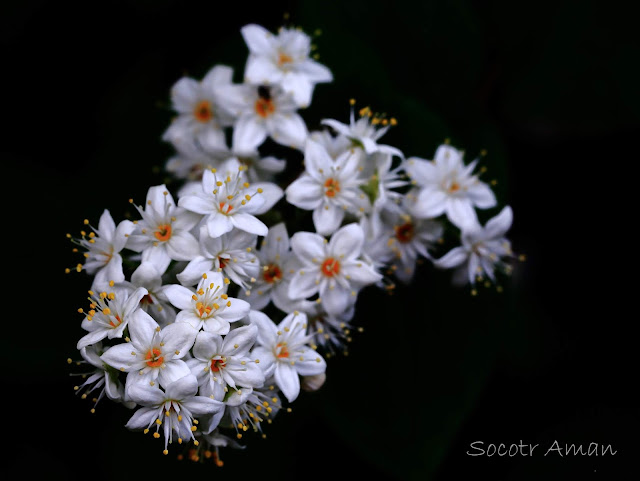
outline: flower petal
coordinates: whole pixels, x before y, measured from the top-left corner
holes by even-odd
[[[274,374],[274,378],[277,385],[281,390],[289,402],[293,402],[298,397],[300,390],[300,383],[299,376],[294,367],[287,363],[279,362],[276,366]]]

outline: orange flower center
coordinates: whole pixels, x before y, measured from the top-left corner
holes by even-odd
[[[172,233],[172,229],[170,224],[162,224],[164,225],[159,225],[157,230],[154,232],[154,236],[160,241],[166,241],[170,239]]]
[[[146,364],[150,367],[160,367],[164,363],[164,359],[161,351],[157,348],[153,348],[147,352],[145,356]]]
[[[397,240],[402,243],[406,243],[411,241],[414,235],[414,225],[410,222],[395,227],[395,232]]]
[[[287,348],[286,343],[278,343],[276,346],[276,356],[279,358],[288,358],[290,354]]]
[[[224,269],[226,267],[227,263],[227,259],[220,257],[218,257],[218,260],[220,269]]]
[[[149,294],[145,294],[140,301],[140,304],[153,304],[153,300],[151,296]]]
[[[196,303],[196,308],[201,318],[202,317],[206,317],[210,314],[213,309],[211,306],[207,305],[206,306],[201,302]]]
[[[324,186],[326,190],[325,193],[326,196],[332,198],[339,192],[340,192],[340,185],[339,183],[336,179],[330,178],[325,181],[325,182]]]
[[[220,202],[219,205],[219,211],[224,214],[228,215],[233,208],[233,205],[225,203],[226,202]],[[226,213],[225,210],[225,205],[226,207]]]
[[[269,264],[263,272],[263,276],[264,280],[268,283],[274,283],[278,281],[282,278],[282,272],[277,264]]]
[[[226,366],[226,361],[223,359],[212,359],[211,362],[210,367],[213,372],[218,372],[223,368]]]
[[[115,315],[116,321],[117,319],[117,324],[112,321],[109,321],[109,324],[114,328],[119,326],[122,322],[121,318],[117,315]]]
[[[275,112],[275,106],[273,102],[270,98],[265,98],[261,97],[256,100],[255,106],[255,110],[258,115],[263,118],[267,118],[267,117]]]
[[[339,274],[340,270],[340,265],[339,261],[335,259],[330,257],[330,258],[325,259],[321,266],[321,271],[325,276],[332,277],[335,275]]]
[[[196,119],[200,122],[207,122],[212,119],[213,113],[210,102],[206,100],[203,100],[198,103],[194,109],[194,115]]]
[[[449,190],[452,194],[453,193],[459,190],[460,190],[460,186],[457,182],[453,181],[449,188]]]
[[[279,66],[283,66],[284,64],[293,62],[293,58],[290,56],[282,52],[279,52],[278,60],[278,64]]]

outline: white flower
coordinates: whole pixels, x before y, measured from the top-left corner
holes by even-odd
[[[224,337],[204,331],[199,332],[193,348],[193,358],[186,361],[192,373],[196,376],[201,394],[222,401],[229,387],[235,389],[261,387],[265,380],[263,372],[249,352],[256,340],[258,332],[257,327],[252,325],[247,325],[233,329]]]
[[[237,164],[236,172],[217,175],[217,169],[206,170],[203,174],[202,183],[202,189],[183,196],[179,200],[179,205],[188,210],[205,216],[204,221],[211,237],[218,237],[236,228],[257,235],[267,235],[268,227],[254,215],[265,214],[283,195],[282,191],[277,185],[269,183],[263,183],[252,185],[245,181],[244,173],[245,167]]]
[[[433,220],[416,218],[407,213],[386,210],[383,214],[384,223],[392,228],[392,235],[387,238],[389,247],[395,256],[391,264],[395,277],[407,285],[413,278],[417,261],[420,257],[428,259],[433,259],[428,250],[439,241],[443,234],[443,226],[438,222]]]
[[[359,175],[359,169],[358,156],[353,154],[353,149],[347,151],[334,161],[329,155],[322,145],[310,139],[306,144],[304,155],[305,172],[286,188],[286,201],[302,209],[313,211],[313,220],[315,229],[319,234],[328,235],[336,231],[344,219],[345,211],[360,215],[368,209],[370,205],[367,196],[359,187],[363,182]]]
[[[160,185],[149,188],[146,198],[145,208],[136,206],[142,218],[136,224],[136,228],[129,237],[127,247],[137,252],[142,252],[142,261],[154,263],[159,271],[164,272],[172,260],[189,261],[199,254],[198,240],[189,231],[200,221],[201,216],[177,206],[165,185]]]
[[[117,283],[113,287],[131,292],[140,287],[146,288],[147,292],[140,301],[140,308],[149,314],[162,326],[172,323],[175,319],[176,313],[174,309],[167,301],[163,294],[165,287],[163,284],[162,273],[158,269],[156,265],[150,262],[141,262],[131,275],[131,280]]]
[[[225,136],[222,128],[232,124],[232,117],[220,107],[220,87],[231,84],[233,72],[231,68],[226,66],[214,66],[200,82],[188,77],[183,77],[175,83],[171,90],[171,98],[173,107],[178,113],[163,136],[163,140],[169,141],[178,148],[185,144],[195,144],[208,151],[219,148],[225,144]]]
[[[372,154],[376,152],[382,152],[403,157],[403,153],[396,148],[388,145],[378,144],[377,141],[387,132],[391,125],[395,125],[396,121],[393,118],[389,121],[373,115],[370,109],[366,107],[360,110],[360,118],[356,121],[353,106],[350,111],[350,121],[348,125],[333,119],[326,119],[322,120],[322,124],[331,127],[339,134],[343,135],[352,141],[353,146],[362,148],[366,154]],[[381,129],[377,125],[382,125]]]
[[[433,162],[415,157],[407,159],[405,169],[419,189],[412,210],[414,216],[422,218],[435,218],[444,213],[452,223],[460,228],[477,222],[477,215],[474,208],[485,209],[495,206],[496,202],[495,196],[488,185],[480,181],[477,176],[472,174],[478,160],[465,166],[462,152],[448,145],[444,144],[438,147]]]
[[[194,342],[197,332],[187,323],[173,323],[161,329],[156,321],[140,309],[139,314],[129,322],[130,341],[112,346],[101,356],[102,360],[111,367],[127,373],[126,387],[128,391],[132,384],[141,383],[153,385],[156,380],[165,388],[174,381],[190,373],[188,366],[182,359],[188,353]]]
[[[383,223],[378,213],[375,212],[370,215],[362,216],[359,222],[364,234],[364,242],[362,250],[362,257],[367,262],[378,272],[382,272],[388,265],[393,258],[393,252],[389,244],[389,240],[393,234],[391,227]]]
[[[257,241],[257,236],[235,229],[219,237],[210,237],[206,225],[200,227],[199,241],[201,254],[190,261],[182,272],[176,276],[182,285],[189,286],[197,284],[202,278],[202,273],[209,271],[218,271],[222,273],[237,285],[246,288],[248,282],[257,277],[260,269],[259,262],[253,252]]]
[[[240,297],[248,301],[254,310],[260,310],[267,306],[271,300],[280,309],[288,312],[292,306],[292,301],[288,296],[288,287],[293,272],[297,271],[298,264],[290,248],[289,237],[285,224],[281,222],[270,228],[268,233],[262,241],[260,250],[256,252],[261,267],[260,272],[256,275],[256,279],[249,291],[241,291]]]
[[[244,152],[253,151],[258,147],[269,137],[277,143],[296,149],[301,149],[308,134],[305,122],[297,112],[298,107],[290,95],[285,93],[279,86],[252,85],[240,84],[225,87],[223,92],[225,108],[234,113],[237,118],[233,127],[232,144],[236,150]]]
[[[165,445],[164,453],[167,454],[167,445],[173,442],[175,432],[179,444],[184,440],[195,440],[194,432],[198,428],[194,422],[194,416],[209,416],[221,413],[224,407],[221,402],[197,394],[198,387],[196,379],[193,375],[189,374],[169,383],[163,392],[157,385],[140,384],[132,385],[129,389],[129,394],[134,401],[143,406],[137,410],[124,427],[133,430],[143,429],[145,433],[155,427],[154,437],[160,438],[160,430],[162,429]]]
[[[402,163],[393,168],[393,157],[390,153],[382,152],[377,152],[369,156],[362,162],[363,170],[363,174],[369,181],[360,187],[369,197],[373,207],[373,211],[379,214],[384,209],[397,210],[397,206],[403,202],[404,195],[393,189],[398,189],[406,186],[410,183],[403,177],[403,167]]]
[[[230,327],[230,323],[241,319],[249,313],[250,306],[246,301],[230,297],[226,293],[229,280],[223,277],[220,272],[209,272],[203,273],[195,291],[183,286],[174,284],[166,286],[165,296],[174,306],[181,310],[176,317],[176,323],[186,323],[198,330],[202,329],[215,334],[228,334]]]
[[[462,245],[453,249],[439,259],[433,261],[436,266],[444,269],[457,268],[454,277],[455,283],[466,283],[475,284],[477,278],[482,279],[484,275],[495,282],[495,268],[498,267],[509,271],[509,266],[504,263],[504,258],[513,258],[510,242],[505,238],[505,234],[511,226],[513,217],[511,208],[506,205],[499,214],[489,220],[483,227],[478,224],[468,226],[463,229],[461,235]]]
[[[78,341],[77,350],[106,339],[122,338],[124,330],[132,319],[137,318],[140,314],[147,315],[140,308],[140,300],[148,293],[146,289],[141,287],[132,292],[124,291],[116,293],[108,293],[104,291],[99,293],[89,292],[90,309],[81,324],[82,328],[89,332]]]
[[[281,28],[276,36],[259,25],[250,24],[242,27],[241,32],[250,51],[245,70],[245,78],[247,82],[255,84],[278,84],[287,92],[291,94],[298,105],[304,107],[310,105],[314,84],[333,81],[333,77],[329,69],[315,61],[309,58],[311,47],[309,36],[299,30],[290,28]]]
[[[255,432],[261,432],[261,423],[267,418],[270,422],[282,407],[281,401],[278,394],[275,390],[275,386],[270,386],[270,389],[266,390],[247,388],[236,390],[231,387],[225,397],[225,412],[220,422],[220,426],[236,429],[238,439],[242,438],[242,433],[252,427]]]
[[[79,386],[74,387],[77,393],[81,393],[83,400],[90,393],[100,388],[98,396],[94,400],[94,408],[106,393],[108,398],[114,401],[122,403],[129,408],[133,408],[136,405],[125,399],[124,385],[118,381],[118,374],[101,360],[100,356],[103,352],[103,347],[101,342],[81,348],[80,353],[85,362],[91,365],[95,368],[93,372],[83,374],[84,383]]]
[[[310,338],[307,334],[307,314],[295,312],[288,315],[277,325],[266,315],[259,311],[250,311],[249,316],[250,322],[258,326],[258,347],[254,348],[253,355],[258,358],[267,378],[273,373],[275,382],[289,402],[293,402],[298,396],[300,391],[300,375],[307,376],[323,373],[326,368],[326,362],[318,353],[309,346]]]
[[[309,139],[310,139],[322,145],[325,149],[331,158],[335,160],[345,152],[354,149],[354,144],[350,139],[343,135],[339,134],[334,136],[328,129],[322,129],[324,130],[314,131],[309,134]],[[363,155],[365,155],[361,148],[356,151]]]
[[[346,343],[350,341],[350,337],[352,326],[350,322],[353,318],[355,314],[355,306],[351,306],[345,312],[335,315],[327,313],[320,303],[309,301],[304,301],[299,303],[299,310],[307,314],[307,333],[315,345],[323,352],[328,354],[333,354],[338,350],[342,352],[345,350]]]
[[[292,278],[289,287],[289,296],[294,299],[307,299],[317,294],[326,312],[335,315],[343,314],[356,299],[357,291],[366,285],[379,281],[382,276],[361,258],[364,241],[363,229],[357,224],[353,223],[343,227],[334,234],[328,243],[324,237],[317,234],[306,232],[296,232],[290,240],[293,251],[303,265]]]
[[[99,220],[98,228],[87,235],[82,232],[82,238],[74,241],[82,247],[88,250],[85,254],[86,261],[82,267],[88,274],[93,276],[92,289],[99,291],[103,290],[108,286],[110,281],[119,282],[125,279],[123,268],[123,260],[120,252],[124,249],[127,242],[127,236],[134,230],[135,226],[131,221],[125,220],[116,225],[109,211],[105,209]]]

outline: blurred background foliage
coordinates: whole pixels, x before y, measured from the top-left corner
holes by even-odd
[[[231,2],[159,0],[120,0],[97,2],[3,1],[0,18],[5,122],[1,147],[6,186],[15,191],[4,203],[10,214],[9,258],[7,303],[15,307],[3,331],[4,411],[19,410],[9,432],[17,447],[4,449],[6,473],[57,473],[61,479],[138,479],[143,476],[260,476],[267,479],[340,476],[398,480],[456,479],[470,475],[500,479],[589,479],[599,473],[611,480],[633,448],[638,398],[631,391],[635,360],[622,313],[625,288],[607,269],[617,263],[606,256],[603,244],[619,231],[613,222],[622,209],[605,210],[605,201],[612,198],[615,206],[628,205],[627,166],[635,157],[640,111],[636,12],[593,1],[534,2],[452,0],[448,2],[384,0]],[[327,384],[318,392],[304,394],[266,430],[267,440],[249,436],[246,451],[223,450],[224,468],[191,464],[162,456],[158,442],[122,428],[131,413],[105,400],[90,414],[91,405],[74,396],[66,357],[79,358],[74,346],[81,335],[79,308],[85,305],[86,276],[62,272],[79,261],[64,234],[78,235],[85,217],[95,223],[106,207],[117,220],[132,214],[128,199],[141,203],[149,186],[169,181],[162,170],[173,149],[159,139],[171,118],[169,88],[184,74],[200,79],[214,64],[232,65],[240,82],[247,51],[238,29],[251,21],[275,31],[282,23],[298,26],[313,35],[320,61],[333,71],[335,82],[317,86],[312,105],[302,114],[313,130],[323,118],[348,119],[350,98],[399,120],[382,140],[411,156],[430,158],[444,138],[465,151],[469,162],[485,149],[486,180],[493,180],[500,205],[511,204],[516,215],[511,235],[516,251],[527,255],[501,293],[480,287],[478,297],[449,285],[449,275],[423,264],[412,286],[399,287],[391,297],[369,289],[359,297],[355,324],[365,330],[354,335],[348,354],[329,359]],[[470,441],[508,442],[607,442],[621,447],[616,459],[479,459],[466,456]]]

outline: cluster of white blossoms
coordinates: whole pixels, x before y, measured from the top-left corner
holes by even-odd
[[[332,72],[313,58],[310,37],[299,29],[282,28],[275,34],[253,23],[240,30],[249,50],[242,83],[234,83],[232,68],[217,64],[200,81],[184,76],[170,90],[175,116],[162,138],[176,149],[164,166],[177,187],[172,193],[166,185],[149,186],[143,205],[134,204],[138,219],[115,222],[108,209],[78,237],[69,236],[85,257],[76,269],[91,276],[87,308],[81,308],[83,334],[76,345],[84,363],[91,366],[76,390],[85,398],[92,392],[95,404],[105,396],[133,411],[126,427],[162,438],[165,455],[171,445],[184,444],[189,459],[212,459],[220,466],[219,447],[237,447],[246,430],[261,433],[263,424],[295,401],[302,390],[313,391],[324,385],[327,358],[346,349],[353,327],[359,293],[366,288],[388,291],[397,283],[411,283],[417,265],[425,260],[442,269],[453,269],[455,282],[472,286],[496,280],[497,271],[508,271],[513,254],[505,236],[513,220],[508,205],[482,226],[477,211],[498,206],[492,189],[475,172],[478,160],[465,164],[463,152],[444,142],[430,160],[405,156],[401,150],[380,140],[397,121],[363,107],[356,115],[353,99],[348,123],[326,118],[311,132],[302,117],[317,84],[332,81]],[[445,228],[459,235],[460,245],[441,253]],[[268,146],[277,144],[279,152],[295,151],[302,161],[272,156]],[[284,186],[283,172],[299,174]],[[294,217],[283,214],[285,207],[300,214]]]

